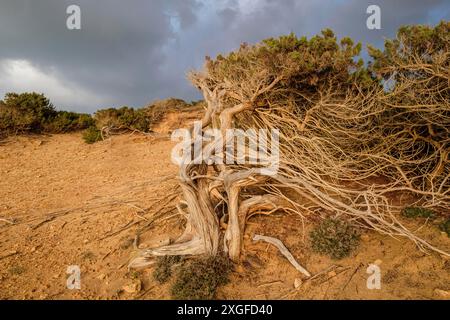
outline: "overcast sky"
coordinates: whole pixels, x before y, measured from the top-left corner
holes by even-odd
[[[450,1],[444,0],[219,0],[69,0],[0,0],[0,99],[8,92],[35,91],[45,93],[59,109],[87,112],[93,112],[100,108],[125,105],[137,107],[143,106],[155,99],[177,97],[189,100],[200,99],[200,94],[185,80],[188,70],[201,68],[205,55],[214,56],[220,53],[226,53],[238,47],[241,42],[255,43],[265,38],[294,32],[298,35],[312,36],[327,27],[332,28],[339,37],[348,35],[355,40],[381,46],[385,37],[392,37],[399,25],[422,23],[434,25],[443,19],[450,20]],[[81,7],[81,30],[68,30],[66,26],[66,9],[71,3]],[[371,3],[381,7],[381,30],[370,30],[366,28],[367,8]]]

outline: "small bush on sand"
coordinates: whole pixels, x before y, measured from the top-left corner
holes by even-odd
[[[141,273],[137,271],[133,270],[131,270],[127,272],[126,277],[130,279],[135,280],[140,279]]]
[[[405,217],[410,218],[433,218],[435,217],[435,213],[431,210],[426,208],[420,207],[406,207],[402,210],[401,214]]]
[[[358,246],[360,238],[358,230],[345,221],[334,218],[327,218],[320,223],[311,233],[310,236],[313,250],[316,252],[328,255],[335,259],[340,259],[347,256]]]
[[[88,250],[88,251],[83,252],[81,256],[82,259],[88,261],[94,261],[96,257],[94,253],[93,252]]]
[[[91,144],[92,144],[98,141],[102,140],[101,131],[97,128],[98,127],[92,126],[90,127],[84,131],[83,135],[83,139],[86,143]]]
[[[172,298],[179,300],[198,300],[211,299],[215,298],[216,292],[219,287],[228,283],[231,270],[232,264],[228,258],[224,256],[220,256],[196,260],[182,266],[178,272],[176,279],[171,289]]]
[[[163,257],[158,257],[157,260],[156,266],[153,272],[153,276],[155,280],[156,280],[160,283],[164,283],[167,282],[172,275],[173,270],[174,266],[182,262],[184,257],[180,256],[161,256]]]
[[[25,272],[25,268],[19,265],[14,265],[10,267],[8,271],[11,275],[19,275]]]

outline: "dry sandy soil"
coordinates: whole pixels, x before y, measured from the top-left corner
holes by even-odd
[[[152,279],[152,267],[136,272],[129,272],[126,265],[137,249],[154,246],[168,238],[174,238],[182,232],[183,220],[173,209],[177,201],[176,184],[177,167],[170,162],[171,149],[174,144],[166,134],[171,128],[192,121],[196,114],[171,115],[157,130],[163,134],[156,138],[134,134],[118,136],[92,145],[86,145],[79,134],[9,138],[0,145],[0,238],[0,299],[170,299],[169,284],[160,286]],[[223,299],[450,299],[450,260],[439,255],[421,252],[408,240],[391,238],[372,232],[364,233],[360,247],[351,257],[336,261],[311,252],[307,236],[310,225],[303,226],[299,216],[275,214],[271,216],[258,216],[251,219],[244,238],[244,250],[241,264],[236,265],[229,284],[219,290],[218,298]],[[253,243],[250,238],[256,233],[277,237],[283,241],[294,257],[316,277],[312,280],[305,280],[273,246],[263,243]],[[407,225],[444,250],[450,253],[450,239],[430,221],[404,221]],[[381,269],[381,290],[367,290],[367,267],[375,262]],[[81,269],[81,290],[66,289],[68,265],[78,265]],[[167,202],[169,211],[162,212],[164,218],[153,222],[153,212],[160,210]],[[134,242],[137,233],[141,233],[138,242]],[[301,284],[296,290],[293,283]]]

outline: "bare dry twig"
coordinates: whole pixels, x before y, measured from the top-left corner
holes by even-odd
[[[303,267],[299,264],[289,251],[280,240],[275,238],[261,235],[254,235],[253,240],[257,241],[261,240],[269,243],[277,247],[280,251],[296,269],[307,277],[311,277],[311,274]]]

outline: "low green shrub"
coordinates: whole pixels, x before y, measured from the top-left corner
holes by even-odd
[[[232,268],[232,264],[228,257],[222,256],[194,260],[185,264],[179,269],[174,283],[171,288],[171,292],[172,298],[179,300],[202,300],[215,298],[218,287],[226,284],[229,280],[229,276]]]
[[[113,129],[119,129],[138,130],[144,132],[148,132],[150,129],[150,121],[146,115],[144,109],[136,109],[125,106],[117,109],[115,108],[102,109],[97,111],[94,116],[98,128],[109,127]]]
[[[23,274],[26,270],[23,266],[15,264],[16,265],[11,266],[8,270],[8,272],[12,275],[19,275]]]
[[[82,114],[73,112],[63,111],[59,111],[54,118],[51,119],[49,123],[45,126],[44,131],[54,133],[65,133],[75,131],[83,130],[95,125],[94,119],[88,114]]]
[[[426,208],[420,207],[406,207],[402,210],[401,214],[405,217],[410,218],[433,218],[435,217],[435,213],[431,210]]]
[[[102,138],[101,132],[97,127],[93,126],[91,126],[83,132],[83,136],[82,137],[85,142],[89,144],[92,144],[103,139]]]
[[[161,256],[163,257],[158,257],[157,260],[155,268],[153,272],[153,275],[154,279],[160,283],[164,283],[167,282],[172,275],[173,269],[174,266],[182,262],[184,257],[180,256]]]
[[[331,256],[334,259],[340,259],[347,256],[359,245],[360,235],[357,229],[344,220],[342,220],[335,218],[327,218],[320,223],[310,234],[310,238],[313,251]]]

